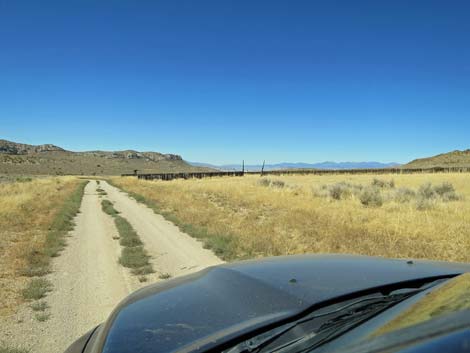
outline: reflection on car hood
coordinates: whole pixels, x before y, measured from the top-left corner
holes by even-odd
[[[470,271],[470,264],[396,260],[368,257],[333,255],[303,255],[299,256],[281,257],[228,264],[210,268],[194,274],[149,286],[134,293],[121,303],[102,327],[92,347],[92,352],[173,352],[205,351],[243,334],[301,313],[308,309],[338,297],[367,289],[424,278],[459,274]]]

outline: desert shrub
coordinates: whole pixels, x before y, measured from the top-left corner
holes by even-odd
[[[329,196],[333,199],[337,200],[341,200],[343,198],[347,195],[350,195],[350,190],[344,185],[340,183],[336,183],[336,184],[330,186],[329,191]]]
[[[363,187],[362,185],[358,185],[345,182],[339,182],[328,186],[328,193],[331,198],[337,200],[345,199],[350,198],[354,195],[359,195]]]
[[[271,183],[271,180],[267,178],[262,178],[262,179],[258,181],[258,183],[260,186],[269,187]]]
[[[436,193],[431,183],[426,183],[422,185],[421,185],[418,190],[418,198],[426,200],[431,200],[435,198],[436,197]]]
[[[452,184],[448,182],[443,182],[442,184],[435,186],[434,187],[434,192],[440,196],[442,196],[447,193],[455,193],[455,190]]]
[[[263,178],[257,182],[261,186],[267,187],[284,188],[285,186],[285,182],[280,180],[272,180],[268,178]]]
[[[393,199],[398,202],[401,203],[409,202],[416,197],[416,192],[411,189],[404,187],[403,187],[396,190],[393,196]]]
[[[432,199],[426,198],[421,195],[419,195],[416,200],[416,209],[421,211],[426,210],[432,209],[434,207],[434,203]]]
[[[393,188],[395,187],[395,183],[393,179],[386,181],[380,179],[374,178],[371,184],[373,186],[381,188]]]
[[[378,207],[382,206],[383,202],[383,198],[378,187],[367,187],[362,190],[362,191],[360,195],[360,200],[362,205],[369,207]]]
[[[446,202],[453,201],[457,201],[462,199],[463,198],[454,191],[453,192],[449,192],[445,193],[441,196],[442,201]]]
[[[434,187],[434,189],[435,193],[441,197],[442,201],[446,202],[451,201],[456,201],[461,199],[461,196],[457,194],[452,184],[448,182],[443,182],[443,183]]]
[[[275,180],[271,182],[271,186],[273,187],[280,188],[284,188],[285,186],[285,182],[280,180]]]

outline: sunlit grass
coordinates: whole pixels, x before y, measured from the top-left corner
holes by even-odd
[[[237,178],[217,178],[197,180],[145,181],[130,177],[112,179],[113,183],[127,191],[139,201],[147,203],[190,234],[203,240],[207,247],[214,247],[220,256],[228,260],[266,256],[307,253],[346,253],[382,256],[396,258],[421,258],[469,262],[470,255],[470,174],[414,174],[410,175],[324,175],[272,177],[270,183],[260,182],[260,176],[248,176]],[[339,182],[374,187],[374,179],[383,179],[390,188],[382,192],[383,201],[366,204],[366,195],[361,202],[361,194],[338,200],[318,195],[318,190]],[[408,195],[408,189],[416,193],[423,184],[440,185],[446,181],[452,184],[460,198],[448,202],[436,197],[425,207],[418,207],[418,199]],[[393,189],[389,184],[393,178]]]
[[[0,183],[0,284],[0,315],[9,312],[23,299],[19,287],[24,287],[29,280],[21,275],[28,274],[34,275],[46,273],[50,255],[55,255],[57,250],[62,246],[61,234],[69,228],[70,215],[69,208],[64,206],[71,196],[76,191],[80,181],[72,177],[59,177],[55,178],[22,178],[19,182]]]

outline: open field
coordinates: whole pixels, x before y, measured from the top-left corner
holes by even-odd
[[[470,174],[446,174],[448,173],[385,176],[361,175],[289,176],[261,178],[257,176],[246,176],[242,178],[223,178],[196,180],[150,181],[131,178],[113,178],[112,182],[142,202],[146,203],[191,235],[200,238],[217,254],[227,260],[275,255],[306,253],[348,253],[403,258],[421,258],[470,262]],[[379,180],[372,184],[375,177]]]

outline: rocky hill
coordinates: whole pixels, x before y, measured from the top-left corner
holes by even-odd
[[[416,159],[402,166],[404,168],[422,168],[445,167],[470,167],[470,149],[461,151],[457,150],[447,153],[440,154],[435,156],[424,158]]]
[[[116,151],[92,151],[78,152],[68,151],[60,147],[51,144],[37,145],[31,145],[13,142],[5,140],[0,140],[0,174],[8,174],[17,175],[21,174],[42,175],[117,175],[125,173],[133,173],[135,169],[142,173],[151,173],[208,170],[208,168],[201,168],[192,166],[182,160],[181,156],[173,154],[164,154],[156,152],[141,152],[132,150]]]

